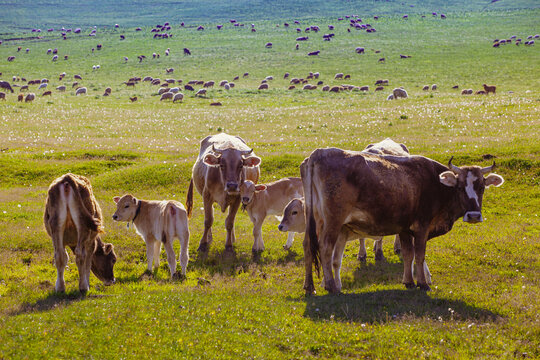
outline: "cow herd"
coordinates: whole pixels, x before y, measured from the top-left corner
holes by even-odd
[[[185,278],[188,259],[189,230],[188,221],[192,214],[194,188],[202,196],[204,212],[204,229],[197,251],[207,253],[213,239],[214,202],[218,204],[222,212],[229,211],[225,221],[226,232],[225,251],[232,251],[235,243],[234,221],[240,205],[246,210],[253,224],[253,254],[263,251],[262,224],[268,215],[283,215],[278,230],[290,233],[284,249],[291,248],[294,232],[305,233],[303,245],[305,270],[304,289],[308,295],[315,292],[312,269],[323,270],[323,286],[331,293],[341,292],[340,268],[346,241],[360,239],[359,260],[366,260],[365,238],[375,238],[376,259],[382,259],[382,236],[396,235],[394,246],[396,253],[402,252],[404,265],[403,282],[407,288],[418,287],[423,290],[430,290],[431,276],[425,261],[426,240],[448,233],[459,218],[468,223],[477,223],[483,220],[481,211],[483,194],[486,187],[503,185],[504,179],[499,175],[491,173],[495,164],[487,167],[471,166],[458,167],[449,160],[448,167],[423,156],[410,155],[406,147],[389,139],[368,146],[362,151],[351,151],[334,148],[315,149],[299,166],[301,177],[288,177],[269,184],[258,184],[261,160],[242,138],[221,133],[202,139],[187,193],[186,207],[176,201],[150,201],[137,198],[129,194],[113,199],[116,204],[113,220],[131,222],[146,244],[148,271],[159,266],[161,246],[165,246],[171,277]],[[49,189],[45,207],[44,224],[54,246],[54,262],[57,269],[56,291],[65,292],[64,272],[68,259],[67,246],[74,252],[79,273],[79,290],[84,293],[89,289],[90,270],[107,286],[115,282],[113,267],[117,259],[113,245],[101,242],[103,215],[87,178],[78,175],[66,174],[53,181]],[[180,240],[180,275],[176,270],[176,257],[172,245],[175,238]],[[413,279],[415,269],[417,285]]]

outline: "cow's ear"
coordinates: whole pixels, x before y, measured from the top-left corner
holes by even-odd
[[[248,157],[243,159],[243,162],[244,166],[250,167],[254,167],[259,165],[261,163],[261,159],[259,157],[255,156],[250,156]]]
[[[112,244],[108,243],[106,243],[105,245],[104,243],[103,250],[105,255],[107,255],[113,251],[114,247]]]
[[[220,163],[220,157],[218,157],[213,154],[207,154],[204,158],[204,162],[206,165],[213,166],[218,166]]]
[[[501,186],[504,182],[504,180],[502,177],[502,176],[495,174],[490,174],[486,177],[485,178],[485,186],[488,187],[492,185],[496,187],[497,187]]]
[[[117,202],[121,199],[120,198],[119,196],[115,196],[113,199],[114,202],[117,203],[119,203]]]
[[[451,171],[445,171],[439,175],[440,181],[443,184],[447,186],[452,187],[456,186],[458,181],[457,176],[456,174]]]
[[[267,189],[267,186],[262,184],[259,184],[255,186],[255,190],[258,191],[263,191]]]

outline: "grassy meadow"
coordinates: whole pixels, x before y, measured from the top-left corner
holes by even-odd
[[[540,11],[535,1],[497,2],[482,12],[485,2],[410,2],[408,20],[401,19],[406,7],[399,2],[352,2],[350,7],[316,2],[315,16],[302,19],[301,2],[290,2],[290,17],[281,9],[274,14],[268,2],[257,2],[243,12],[228,11],[212,0],[186,8],[186,27],[180,28],[181,13],[165,17],[166,9],[126,8],[124,23],[114,17],[119,9],[104,7],[102,18],[90,6],[73,17],[83,29],[81,35],[42,32],[40,40],[25,27],[63,26],[71,21],[62,9],[56,17],[47,4],[39,0],[33,10],[15,3],[5,4],[6,14],[22,17],[18,25],[7,15],[0,16],[0,80],[12,81],[12,77],[49,78],[52,97],[42,97],[43,90],[30,86],[37,97],[33,103],[17,103],[18,88],[0,101],[0,358],[204,358],[292,359],[307,358],[540,358],[540,339],[540,43],[529,47],[510,44],[493,49],[492,40],[540,34]],[[317,296],[304,297],[302,236],[297,235],[291,251],[282,250],[287,236],[277,230],[278,221],[268,217],[262,230],[266,249],[258,258],[252,258],[252,225],[246,213],[237,213],[235,255],[224,253],[225,215],[215,208],[214,241],[206,258],[196,252],[203,228],[202,198],[196,193],[194,214],[190,222],[190,258],[185,281],[171,281],[164,251],[158,271],[146,275],[145,244],[133,229],[111,220],[116,207],[111,198],[128,192],[142,199],[174,199],[184,202],[200,139],[222,131],[243,137],[261,159],[261,183],[299,174],[298,164],[316,148],[331,146],[355,150],[388,137],[407,145],[410,151],[446,163],[452,155],[456,165],[490,165],[494,155],[498,173],[507,180],[502,187],[486,189],[483,205],[484,222],[473,226],[458,220],[450,233],[429,241],[426,256],[433,278],[432,292],[406,290],[401,281],[403,269],[401,258],[393,253],[393,236],[384,240],[385,261],[375,263],[370,240],[366,264],[357,261],[358,242],[348,243],[342,267],[343,294],[331,297],[316,281]],[[89,294],[82,298],[78,292],[78,274],[72,251],[66,274],[67,294],[56,294],[52,244],[43,227],[43,213],[48,184],[67,171],[88,176],[104,213],[106,241],[114,244],[118,261],[115,267],[116,284],[107,288],[92,274]],[[217,82],[204,98],[185,90],[183,103],[159,102],[158,87],[142,82],[129,89],[122,83],[134,76]],[[370,91],[333,92],[290,90],[284,72],[299,78],[318,71],[325,85],[369,85]],[[335,18],[351,11],[378,30],[374,33],[347,29],[349,23]],[[171,39],[152,39],[152,25],[174,19]],[[497,85],[497,95],[459,95],[462,89],[480,90],[483,83]],[[408,91],[409,99],[385,101],[393,88],[402,86]],[[89,94],[75,97],[73,74],[80,74]],[[296,34],[293,18],[300,19],[302,29],[317,24],[322,32]],[[230,81],[241,76],[230,91],[216,85],[223,79]],[[377,79],[388,79],[390,85],[380,92],[374,92]],[[256,90],[266,76],[273,76],[267,91]],[[227,20],[237,15],[245,27],[233,27]],[[52,63],[48,49],[58,48],[59,61]],[[333,80],[338,71],[352,76],[349,80]],[[92,24],[101,24],[95,37],[88,36]],[[322,41],[323,33],[336,33],[331,42]],[[296,37],[309,36],[295,51]],[[445,9],[447,20],[430,15]],[[65,94],[54,90],[59,84],[69,87]],[[422,91],[427,85],[437,84],[437,91]],[[105,87],[112,87],[112,96],[102,97]],[[361,56],[353,51],[360,45],[367,50]],[[188,47],[194,55],[184,56],[182,48]],[[208,16],[203,18],[203,5],[209,5]],[[129,24],[114,30],[112,23]],[[205,31],[195,31],[198,24],[204,24]],[[319,57],[306,54],[321,49]],[[39,23],[33,12],[44,14]],[[148,57],[139,64],[137,55]]]

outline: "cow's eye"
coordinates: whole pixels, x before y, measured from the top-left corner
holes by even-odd
[[[293,211],[292,214],[292,215],[296,215],[299,213],[297,211]]]

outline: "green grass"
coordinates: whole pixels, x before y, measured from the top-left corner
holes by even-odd
[[[0,358],[257,358],[540,358],[540,335],[540,88],[540,48],[509,45],[494,50],[492,39],[540,33],[539,12],[535,1],[497,2],[480,12],[486,2],[412,2],[414,9],[396,2],[313,3],[313,11],[304,15],[305,3],[287,2],[281,11],[280,3],[256,2],[235,11],[225,2],[208,1],[205,32],[175,26],[173,39],[152,40],[147,26],[141,33],[123,26],[153,25],[167,20],[203,22],[201,4],[164,18],[163,5],[127,7],[120,17],[117,4],[96,2],[82,6],[70,4],[54,13],[43,1],[30,11],[27,4],[2,3],[3,22],[13,34],[0,34],[6,40],[0,47],[0,80],[11,80],[11,76],[51,79],[50,88],[65,84],[70,90],[28,104],[17,103],[15,94],[0,102]],[[387,137],[406,144],[411,151],[445,163],[453,155],[455,165],[491,165],[482,155],[494,154],[498,172],[507,180],[501,188],[486,189],[483,206],[484,223],[472,226],[458,220],[450,234],[429,241],[426,258],[433,276],[432,292],[407,291],[401,283],[402,261],[393,252],[391,237],[384,241],[385,262],[375,263],[370,240],[367,264],[357,262],[358,242],[348,243],[342,269],[343,295],[328,296],[316,280],[318,295],[304,298],[302,237],[298,235],[290,252],[282,250],[287,236],[277,230],[277,220],[268,218],[262,229],[266,249],[260,258],[252,258],[252,225],[244,212],[237,214],[235,256],[224,253],[225,215],[216,209],[213,244],[207,257],[201,258],[196,251],[203,228],[202,199],[197,193],[191,224],[190,258],[186,281],[170,281],[164,253],[159,271],[147,275],[144,243],[134,231],[110,219],[116,208],[111,197],[129,192],[142,199],[176,199],[184,202],[200,139],[220,131],[242,136],[262,159],[261,182],[268,182],[287,176],[299,176],[298,165],[314,148],[332,146],[356,150]],[[115,268],[117,284],[106,288],[92,275],[90,293],[82,298],[77,291],[78,276],[72,252],[66,273],[67,295],[54,294],[56,270],[52,264],[53,248],[41,221],[47,188],[53,179],[69,171],[88,176],[104,213],[105,241],[114,243],[119,260]],[[245,72],[251,73],[228,92],[216,86],[202,99],[187,92],[183,104],[160,103],[156,87],[143,83],[127,90],[121,83],[133,76],[228,81]],[[43,40],[25,39],[32,35],[13,28],[15,14],[20,17],[19,27],[36,26],[34,12],[41,15],[40,28],[69,22],[65,14],[79,8],[71,21],[79,25],[123,23],[120,31],[99,29],[96,38],[70,35],[66,41],[45,33]],[[325,84],[370,85],[368,93],[289,90],[283,73],[302,78],[310,72],[319,71]],[[334,17],[348,13],[383,14],[373,34],[348,29]],[[294,51],[296,31],[274,25],[297,17],[307,18],[323,30]],[[214,26],[232,17],[257,20],[257,33],[228,25],[219,33]],[[496,96],[460,96],[461,88],[480,89],[483,83],[498,85]],[[76,97],[71,89],[74,74],[81,74],[90,95]],[[385,101],[392,87],[405,86],[410,99]],[[52,63],[45,50],[56,47],[71,58]],[[390,87],[382,92],[373,92],[376,79],[390,79]],[[268,91],[255,90],[267,75],[275,76]],[[336,25],[332,42],[321,41],[329,23]],[[432,11],[446,11],[448,19],[419,16]],[[336,72],[350,73],[351,80],[333,80]],[[423,92],[422,85],[437,83],[438,91]],[[321,49],[320,57],[307,57],[306,52]],[[366,47],[364,56],[353,53],[356,46]],[[110,97],[101,97],[108,85],[114,90]],[[405,7],[411,18],[407,21],[400,19]],[[188,58],[181,53],[188,46],[194,54]],[[211,101],[222,101],[223,107],[209,107]],[[150,58],[138,64],[136,56],[142,54]],[[164,74],[167,67],[175,67],[174,76]],[[98,17],[92,6],[104,6]],[[101,51],[90,52],[99,43],[104,44]],[[150,59],[153,51],[161,54],[160,59]],[[67,77],[60,82],[57,75],[66,71]],[[263,48],[267,41],[275,43],[272,49]],[[18,56],[14,62],[5,61],[11,55]],[[413,55],[400,61],[399,54]],[[127,96],[139,96],[133,104]],[[376,62],[384,55],[386,64]],[[41,94],[34,85],[30,91]]]

